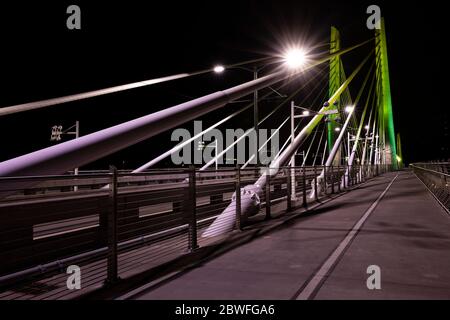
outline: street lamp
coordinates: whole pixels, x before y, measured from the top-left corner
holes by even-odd
[[[291,108],[297,108],[302,110],[302,114],[300,115],[294,115],[294,113],[292,113],[292,116],[295,118],[302,118],[314,116],[319,115],[327,115],[336,114],[339,112],[336,110],[328,110],[320,112],[312,110],[307,108],[294,105],[292,101],[291,106]]]
[[[215,73],[222,73],[225,69],[225,67],[221,65],[218,65],[214,67],[213,70]]]
[[[354,106],[346,106],[345,108],[345,112],[348,113],[349,113],[353,112],[354,108]]]
[[[307,56],[305,50],[304,50],[300,48],[294,48],[287,51],[284,56],[284,60],[287,66],[291,69],[297,69],[301,67],[305,64],[307,60]]]

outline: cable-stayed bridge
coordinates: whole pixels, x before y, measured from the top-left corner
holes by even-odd
[[[213,72],[218,73],[231,68],[241,68],[254,72],[254,80],[197,98],[166,109],[0,163],[0,259],[0,299],[66,299],[78,297],[131,299],[187,298],[264,298],[287,299],[338,298],[450,298],[450,281],[446,275],[450,262],[446,252],[450,245],[448,212],[449,204],[449,163],[418,163],[404,169],[399,132],[395,132],[390,87],[388,57],[384,21],[381,26],[370,39],[343,49],[339,31],[332,26],[328,46],[291,51],[283,61],[265,58],[51,99],[0,108],[0,116],[48,107],[63,108],[66,103]],[[178,144],[161,150],[160,155],[134,170],[81,171],[77,168],[222,109],[252,94],[251,102]],[[156,169],[158,163],[182,150],[213,148],[208,160],[197,166]],[[252,111],[254,125],[221,149],[214,130],[248,115]],[[80,289],[68,290],[68,266],[79,266],[82,275]],[[364,52],[364,57],[353,70],[345,70],[342,60],[357,51]],[[369,288],[368,272],[377,267],[382,275],[382,288]],[[259,102],[272,98],[278,104],[262,118]],[[242,161],[231,160],[232,165],[218,165],[237,148]],[[252,140],[249,152],[239,153],[239,144]],[[294,81],[301,84],[292,93],[282,94]],[[264,142],[261,138],[263,127],[273,129]],[[278,137],[284,142],[275,149]],[[186,267],[197,267],[187,273]]]

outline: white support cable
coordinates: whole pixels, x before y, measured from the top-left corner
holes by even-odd
[[[143,171],[154,165],[174,153],[180,150],[185,146],[191,143],[213,129],[224,123],[232,118],[249,109],[254,105],[251,103],[246,106],[230,115],[220,121],[180,144],[178,144],[169,150],[160,155],[141,166],[133,171],[131,173],[138,173]],[[292,96],[292,95],[279,105],[270,113],[259,122],[258,125],[262,124],[265,121],[285,104]],[[315,79],[319,75],[321,71],[320,71],[315,75],[301,87],[295,92],[292,94],[295,95],[299,91],[305,88],[308,83]],[[280,86],[279,86],[278,90],[284,87],[290,83],[293,79],[289,79],[289,80]],[[267,93],[260,98],[261,100],[269,96],[272,93]]]
[[[251,128],[245,132],[243,136],[240,137],[231,144],[224,150],[220,153],[218,154],[206,164],[199,169],[199,171],[203,171],[205,170],[215,162],[215,160],[221,157],[229,150],[233,147],[254,130],[254,128]],[[260,125],[272,115],[277,111],[288,101],[297,95],[299,91],[306,87],[307,82],[306,84],[301,87],[288,97],[270,113],[259,122],[258,125]],[[305,101],[313,91],[313,89],[308,96],[303,99],[303,101]],[[254,157],[254,155],[252,155],[249,160],[250,162]],[[316,85],[314,89],[318,87],[318,85]],[[320,93],[319,94],[323,92],[323,88]],[[320,72],[317,74],[320,74],[321,70]],[[301,123],[300,121],[299,124]]]
[[[372,131],[372,137],[370,149],[369,160],[369,164],[371,165],[375,164],[375,161],[373,157],[374,153],[374,149],[376,134],[377,113],[377,108],[375,106],[375,112],[373,124]]]
[[[187,140],[175,146],[169,150],[160,155],[138,168],[132,171],[132,173],[138,173],[143,171],[154,165],[172,154],[180,150],[187,145],[191,143],[213,129],[234,117],[235,116],[248,109],[249,107],[240,110],[226,117],[220,121],[199,133]]]
[[[216,162],[216,159],[218,159],[222,157],[223,155],[237,144],[243,139],[247,137],[248,135],[249,134],[255,131],[255,129],[254,128],[250,128],[241,136],[219,153],[214,156],[216,157],[213,158],[203,166],[199,169],[199,171],[203,171]]]
[[[314,158],[313,163],[312,165],[315,166],[316,161],[318,153],[319,153],[321,144],[323,139],[324,133],[326,132],[326,128],[325,127],[322,131],[322,132],[317,148]]]
[[[326,141],[325,139],[325,143],[322,156],[321,164],[323,167],[325,160],[325,156],[328,143],[327,139]]]
[[[75,94],[54,98],[47,99],[28,103],[24,103],[0,108],[0,116],[3,116],[16,113],[53,106],[66,103],[114,93],[128,90],[152,85],[184,78],[197,75],[213,72],[213,69],[206,69],[204,70],[187,73],[183,73],[167,76],[121,85]],[[270,57],[264,57],[266,58],[255,59],[226,66],[223,68],[229,68],[243,65],[266,60],[271,59]]]
[[[313,166],[315,165],[318,153],[319,153],[320,149],[321,142],[325,133],[327,129],[326,128],[326,124],[325,124],[323,129],[322,132],[316,152],[314,158],[313,162]],[[328,95],[328,92],[326,92],[322,101],[321,102],[322,106],[324,104],[327,99]],[[325,154],[326,146],[325,144],[324,154]],[[337,98],[340,99],[340,98],[341,97]],[[322,90],[321,93],[323,92]],[[324,88],[326,88],[325,86]],[[327,140],[326,138],[325,140]],[[323,163],[323,160],[322,161]]]
[[[276,159],[284,150],[285,148],[291,140],[291,138],[289,135],[288,137],[283,145],[280,149],[278,153],[276,154],[274,158]],[[297,132],[301,124],[303,119],[301,119],[301,120],[296,126],[294,131]]]
[[[325,163],[325,167],[329,167],[332,163],[337,152],[344,137],[351,119],[358,103],[362,95],[367,82],[369,78],[370,72],[368,72],[359,91],[355,101],[355,106],[349,110],[346,120],[341,130]],[[312,189],[310,194],[310,198],[314,198],[317,196],[316,192],[321,193],[320,187],[321,183],[325,176],[325,168],[321,171],[320,175],[315,178],[316,180],[320,180],[318,184],[319,184],[319,188],[317,191]],[[363,64],[368,60],[369,56],[367,56]],[[361,64],[359,68],[363,67]],[[324,187],[326,188],[326,184]]]
[[[81,100],[113,93],[132,89],[151,85],[183,78],[188,77],[189,73],[180,74],[164,77],[122,85],[81,93],[55,98],[20,104],[0,108],[0,116],[3,116],[16,113],[48,107],[75,101]]]
[[[360,137],[366,114],[370,99],[372,95],[373,86],[375,78],[375,73],[374,75],[369,88],[369,92],[367,98],[360,121],[355,138],[354,144],[352,149],[350,152],[349,150],[350,154],[348,161],[347,162],[347,168],[346,168],[341,184],[343,188],[348,180],[348,176],[351,169],[352,168],[357,148],[359,144]],[[370,74],[372,70],[373,65],[369,71],[369,75]]]
[[[273,133],[264,143],[257,151],[258,152],[260,152],[268,143],[280,130],[285,123],[289,120],[289,117],[287,117],[282,123]],[[245,169],[250,162],[254,159],[255,155],[254,153],[249,159],[241,168],[241,169]]]
[[[317,135],[318,129],[316,129],[314,134],[311,140],[311,142],[303,159],[302,164],[301,166],[304,167],[308,156],[314,141]]]
[[[299,133],[286,149],[276,158],[272,161],[268,169],[264,171],[254,184],[245,186],[241,199],[241,213],[245,219],[247,217],[258,212],[259,199],[262,194],[264,187],[267,187],[268,177],[277,175],[280,168],[288,164],[292,156],[309,135],[314,128],[318,125],[323,118],[323,112],[328,111],[343,91],[351,82],[365,64],[372,53],[372,50],[369,55],[363,60],[347,79],[327,101],[327,106],[324,105],[319,111]],[[235,224],[236,214],[236,203],[234,199],[207,229],[202,233],[202,237],[212,237],[220,235],[232,229]]]
[[[361,165],[365,165],[366,161],[367,151],[368,143],[368,139],[370,132],[370,126],[372,122],[372,118],[374,107],[375,96],[375,92],[374,92],[372,97],[372,101],[371,106],[369,117],[367,124],[367,130],[365,127],[366,132],[365,133],[365,137],[364,141],[363,152],[361,158]]]

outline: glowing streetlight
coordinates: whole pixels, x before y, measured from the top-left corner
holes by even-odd
[[[340,132],[341,128],[340,127],[336,127],[335,130],[336,132]]]
[[[349,113],[353,112],[354,108],[354,106],[346,106],[345,108],[345,112],[348,113]]]
[[[365,128],[367,130],[369,130],[369,125],[366,125]]]
[[[221,73],[225,70],[224,66],[220,65],[218,65],[214,67],[213,71],[216,73]]]
[[[305,116],[309,116],[310,114],[311,113],[307,110],[305,110],[301,113]]]
[[[302,67],[305,63],[307,59],[306,53],[304,50],[297,48],[293,49],[288,50],[284,56],[284,60],[287,66],[291,69],[296,69]]]

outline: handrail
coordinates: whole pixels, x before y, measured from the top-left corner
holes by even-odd
[[[430,172],[434,174],[441,175],[445,176],[450,177],[450,174],[449,174],[442,172],[441,172],[427,168],[421,167],[416,164],[410,164],[411,167],[426,171]],[[450,163],[439,163],[439,165],[442,164],[450,164]]]

